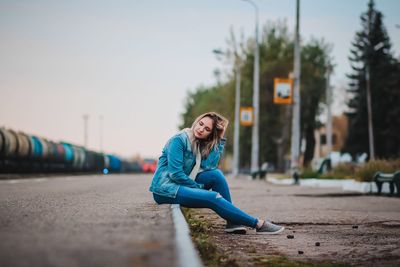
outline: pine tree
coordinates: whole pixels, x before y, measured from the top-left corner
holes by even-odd
[[[398,106],[400,104],[399,97],[399,89],[398,76],[399,72],[398,63],[392,55],[390,40],[383,24],[383,17],[382,13],[375,9],[374,1],[370,0],[367,11],[361,15],[362,30],[356,33],[355,40],[352,44],[353,46],[350,52],[350,59],[353,72],[348,77],[350,78],[349,91],[352,97],[348,103],[350,110],[347,114],[349,121],[349,134],[346,143],[345,151],[350,152],[353,156],[365,152],[369,154],[369,143],[367,99],[367,79],[369,74],[371,102],[371,108],[374,139],[375,156],[381,158],[399,156],[399,124],[400,110]]]

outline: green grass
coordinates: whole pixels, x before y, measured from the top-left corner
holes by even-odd
[[[186,208],[182,208],[183,213],[185,216],[191,231],[191,236],[194,243],[199,252],[201,258],[204,265],[210,267],[239,267],[235,260],[229,257],[218,252],[215,240],[210,234],[211,229],[211,225],[208,221],[204,220],[200,220],[195,217],[195,212],[191,209]]]

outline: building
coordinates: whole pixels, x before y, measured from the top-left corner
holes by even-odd
[[[338,116],[332,116],[332,151],[340,152],[344,145],[347,137],[348,131],[348,121],[347,116],[343,115]],[[317,160],[321,158],[326,158],[328,151],[327,142],[326,129],[325,125],[314,132],[316,141],[314,153],[314,159]]]

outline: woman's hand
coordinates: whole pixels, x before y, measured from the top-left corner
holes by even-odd
[[[222,120],[222,119],[218,121],[217,126],[218,131],[219,135],[219,138],[224,138],[225,132],[228,126],[229,122],[226,120]]]

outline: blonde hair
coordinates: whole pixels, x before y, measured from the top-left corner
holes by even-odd
[[[193,132],[194,128],[200,120],[204,118],[204,117],[208,117],[212,119],[213,123],[213,127],[211,132],[209,136],[206,140],[199,140],[195,138],[193,134],[191,139],[192,147],[196,148],[198,143],[201,152],[202,158],[206,158],[214,148],[219,142],[221,138],[221,133],[230,121],[223,116],[215,112],[207,112],[202,114],[196,118],[191,127],[191,131]]]

